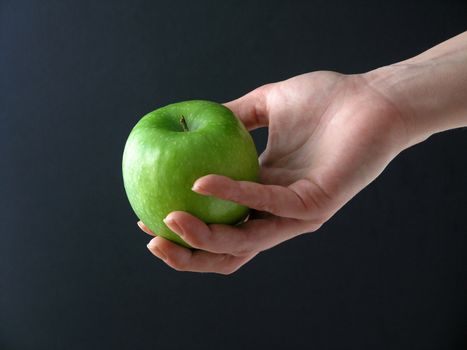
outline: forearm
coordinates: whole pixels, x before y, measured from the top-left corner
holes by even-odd
[[[467,32],[464,32],[410,59],[374,70],[366,74],[368,81],[372,87],[387,97],[397,108],[405,121],[412,144],[420,142],[437,132],[460,127],[467,126]]]

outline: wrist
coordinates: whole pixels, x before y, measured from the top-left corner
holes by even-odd
[[[421,142],[430,137],[434,133],[428,128],[423,128],[416,105],[420,103],[419,101],[414,101],[415,95],[409,91],[409,84],[406,82],[420,74],[420,67],[413,63],[399,63],[381,67],[363,74],[364,77],[370,88],[385,98],[397,111],[399,120],[403,125],[407,140],[406,148]]]
[[[451,129],[467,126],[467,64],[467,31],[419,55],[404,61],[377,69],[364,74],[369,86],[385,97],[398,108],[403,119],[406,124],[411,144],[415,144],[424,140],[435,133]]]

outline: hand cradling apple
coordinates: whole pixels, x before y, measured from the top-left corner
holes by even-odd
[[[252,137],[243,125],[228,108],[218,103],[201,100],[194,100],[171,104],[156,110],[144,116],[135,126],[128,137],[123,154],[122,169],[125,190],[132,208],[140,220],[154,233],[186,247],[191,247],[164,224],[163,220],[171,211],[185,211],[196,216],[207,223],[236,224],[247,218],[249,208],[238,204],[210,196],[199,195],[191,190],[193,183],[202,176],[212,174],[227,176],[235,180],[258,181],[259,175],[258,155]]]

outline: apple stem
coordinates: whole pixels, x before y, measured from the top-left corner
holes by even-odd
[[[183,131],[187,132],[188,131],[189,131],[186,121],[183,115],[181,115],[180,122],[181,125],[183,129]]]

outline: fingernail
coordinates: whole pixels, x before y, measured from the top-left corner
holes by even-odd
[[[137,224],[140,229],[144,232],[150,235],[154,235],[143,223],[142,221],[138,221]]]
[[[202,188],[196,183],[192,186],[191,190],[200,194],[205,194],[207,195],[212,194],[210,192]]]
[[[159,248],[155,245],[154,240],[152,240],[147,244],[147,248],[154,253],[155,253],[156,256],[163,260],[167,260],[167,255]]]
[[[174,231],[179,235],[183,237],[184,233],[180,226],[177,223],[171,216],[170,218],[170,214],[164,219],[163,220],[164,222],[168,227]]]

